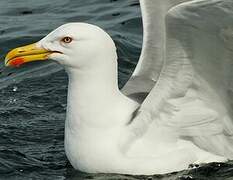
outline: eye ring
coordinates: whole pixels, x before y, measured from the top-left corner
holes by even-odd
[[[63,37],[61,41],[68,44],[69,43],[71,43],[73,39],[70,37],[64,37],[64,39]]]

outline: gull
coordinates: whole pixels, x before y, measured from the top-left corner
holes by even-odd
[[[7,54],[5,60],[5,65],[17,67],[24,63],[34,61],[51,59],[61,64],[65,69],[69,77],[67,108],[65,127],[65,149],[67,157],[74,168],[89,173],[110,173],[133,174],[162,174],[187,169],[190,164],[216,162],[223,162],[233,158],[233,128],[230,90],[232,65],[233,41],[233,0],[140,0],[143,22],[143,45],[141,55],[136,68],[129,80],[121,90],[118,86],[117,71],[117,56],[115,44],[109,35],[102,29],[94,25],[79,22],[64,24],[36,43],[14,49]]]

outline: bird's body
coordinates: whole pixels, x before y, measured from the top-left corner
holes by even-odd
[[[145,135],[131,142],[129,147],[125,149],[121,147],[121,142],[128,134],[127,126],[135,116],[140,105],[136,102],[126,96],[118,89],[117,80],[117,63],[113,67],[111,63],[111,68],[106,65],[103,74],[91,71],[90,73],[73,69],[71,70],[67,69],[69,77],[67,115],[65,129],[65,148],[68,159],[75,168],[83,171],[92,172],[126,173],[127,174],[144,174],[163,173],[185,169],[192,163],[205,163],[219,161],[224,161],[227,159],[203,150],[197,146],[191,141],[178,138],[180,131],[171,127],[165,127],[154,121]],[[174,122],[180,121],[184,124],[187,119],[190,121],[194,118],[194,123],[199,118],[213,119],[218,118],[215,111],[209,109],[201,100],[197,100],[198,94],[191,88],[185,97],[172,100],[170,101],[181,110],[175,113],[174,118],[178,118]],[[108,50],[113,53],[108,60],[110,62],[116,62],[116,58],[115,51]]]
[[[96,81],[96,75],[93,76],[93,82],[91,75],[83,77],[81,74],[73,72],[69,72],[69,80],[67,114],[65,129],[65,148],[68,158],[74,167],[85,171],[85,169],[95,172],[101,171],[106,165],[110,168],[108,164],[112,164],[116,159],[119,156],[117,140],[123,127],[132,119],[132,113],[138,108],[138,104],[124,96],[117,87],[117,80],[115,75],[113,79],[108,80],[109,76],[104,75],[99,77],[99,81]],[[84,78],[84,80],[77,81],[75,77]],[[116,70],[110,72],[110,74],[114,73]],[[100,166],[102,162],[104,165]],[[72,78],[74,74],[74,80]],[[76,99],[80,99],[77,102]]]
[[[68,158],[74,168],[91,173],[111,173],[144,174],[166,173],[181,170],[188,168],[189,164],[204,163],[233,159],[233,134],[232,111],[227,87],[233,51],[233,46],[230,42],[233,38],[229,24],[233,18],[233,0],[149,0],[141,0],[143,18],[144,36],[142,53],[138,64],[132,76],[121,91],[118,87],[117,70],[117,58],[116,49],[113,41],[108,34],[96,26],[83,23],[69,23],[58,28],[36,44],[15,49],[8,54],[5,61],[6,65],[14,65],[18,62],[22,63],[37,60],[44,60],[50,58],[64,65],[69,77],[69,82],[67,106],[67,115],[65,125],[65,150]],[[222,16],[227,16],[226,20],[218,21]]]

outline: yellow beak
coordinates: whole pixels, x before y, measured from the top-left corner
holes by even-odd
[[[53,53],[52,51],[48,51],[48,50],[42,48],[38,48],[35,43],[29,45],[17,48],[16,48],[12,50],[6,55],[5,62],[5,66],[9,66],[18,67],[22,64],[29,62],[41,60],[46,60],[51,53]]]

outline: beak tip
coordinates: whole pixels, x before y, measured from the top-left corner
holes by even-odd
[[[5,65],[8,66],[18,67],[22,65],[25,61],[24,62],[24,58],[18,57],[14,59],[6,62]]]
[[[25,63],[33,61],[41,60],[45,60],[48,59],[47,55],[51,54],[51,52],[43,48],[37,47],[39,46],[35,43],[33,44],[27,45],[22,47],[16,48],[12,50],[6,55],[5,60],[5,66],[7,67],[9,66],[14,67],[18,67]]]
[[[9,66],[8,61],[7,57],[6,59],[5,57],[4,64],[6,67]]]

